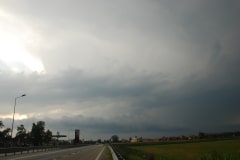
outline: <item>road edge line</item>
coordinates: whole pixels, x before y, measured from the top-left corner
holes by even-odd
[[[105,148],[105,145],[98,155],[95,160],[98,160],[103,152]]]

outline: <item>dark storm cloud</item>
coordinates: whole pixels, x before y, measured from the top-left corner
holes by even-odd
[[[169,133],[172,132],[181,132],[201,130],[208,130],[212,127],[221,131],[223,127],[227,129],[232,125],[232,117],[237,117],[239,112],[238,107],[239,103],[239,91],[240,89],[238,84],[227,83],[220,87],[218,83],[222,84],[217,78],[215,84],[209,84],[208,79],[196,79],[192,78],[184,79],[186,83],[176,88],[171,86],[171,83],[167,81],[167,77],[160,75],[152,75],[142,76],[140,80],[136,79],[128,80],[116,79],[116,77],[90,77],[78,69],[64,72],[57,78],[50,78],[46,81],[33,80],[35,83],[28,83],[26,87],[31,88],[28,92],[30,99],[26,98],[27,103],[35,103],[34,105],[40,107],[44,110],[44,106],[51,104],[59,104],[71,101],[81,104],[81,101],[90,101],[93,103],[88,107],[95,107],[95,105],[102,107],[108,103],[124,101],[128,105],[124,112],[118,113],[117,105],[107,110],[102,109],[106,114],[114,116],[106,119],[97,117],[93,118],[97,115],[82,115],[72,118],[66,117],[60,120],[59,128],[66,126],[74,128],[79,127],[103,133],[112,133],[116,132],[123,133],[143,132],[147,130],[151,132],[159,133],[164,131]],[[98,104],[98,99],[110,99],[107,103]],[[49,119],[50,126],[54,128],[55,123],[55,119]],[[85,108],[81,105],[72,111]],[[64,110],[68,110],[68,106],[65,106]],[[36,110],[29,108],[27,110]],[[33,92],[37,90],[37,94]],[[159,80],[156,83],[155,79]],[[163,79],[161,83],[161,78]]]

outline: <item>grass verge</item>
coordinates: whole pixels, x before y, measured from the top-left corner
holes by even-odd
[[[132,160],[240,160],[240,139],[234,139],[230,140],[225,140],[211,141],[201,142],[181,143],[183,142],[175,143],[153,143],[149,144],[143,143],[133,144],[127,143],[129,144],[116,144],[114,145],[118,151],[125,159]]]
[[[113,160],[113,158],[110,150],[108,146],[106,148],[106,160]]]

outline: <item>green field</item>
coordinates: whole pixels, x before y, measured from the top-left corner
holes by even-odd
[[[220,140],[216,141],[198,142],[185,143],[180,142],[172,143],[155,143],[147,144],[143,143],[133,144],[115,144],[114,146],[122,155],[125,159],[130,160],[240,160],[240,139],[236,139],[232,140]]]

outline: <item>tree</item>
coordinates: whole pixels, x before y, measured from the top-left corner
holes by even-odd
[[[47,130],[45,134],[44,141],[47,145],[48,144],[51,142],[52,138],[52,132],[49,130]]]
[[[27,135],[26,130],[24,126],[25,125],[21,125],[17,127],[17,130],[16,139],[19,145],[26,145],[27,141]]]
[[[45,129],[45,122],[41,121],[40,121],[38,122],[36,123],[38,124],[33,123],[31,134],[33,144],[37,146],[40,145],[42,145],[43,141],[44,143],[44,139],[45,131],[44,133]]]
[[[9,128],[7,128],[3,130],[0,130],[0,146],[5,146],[8,145],[6,146],[10,145],[11,137],[9,133],[10,133],[11,129]],[[2,121],[0,121],[0,129],[3,129],[4,125]]]
[[[117,135],[113,135],[111,138],[111,141],[114,142],[119,142],[119,137]]]
[[[26,130],[23,124],[21,124],[21,125],[17,127],[17,135],[19,135],[26,134]]]
[[[102,143],[101,139],[98,139],[97,141],[98,143]]]
[[[201,139],[205,137],[205,133],[201,132],[199,132],[198,135],[199,138]]]
[[[3,123],[4,122],[0,121],[0,129],[4,127]]]
[[[9,137],[10,136],[9,132],[10,134],[11,130],[10,128],[7,128],[2,131],[2,132],[5,138]]]

